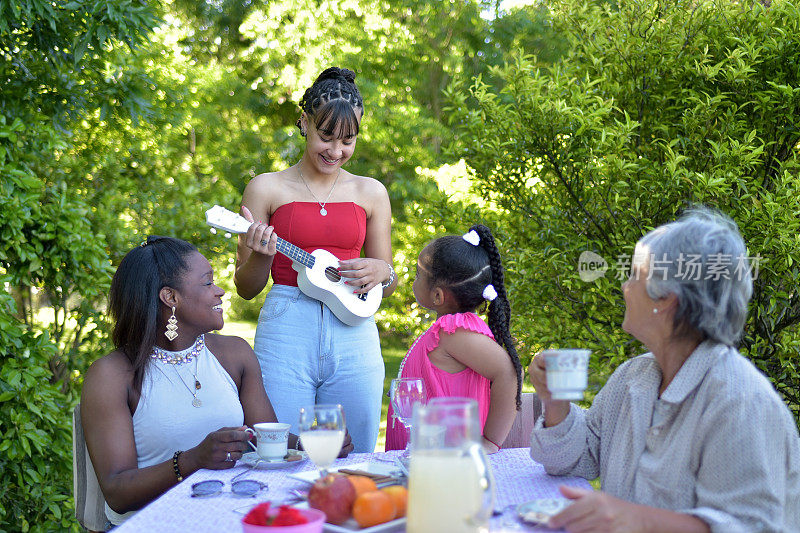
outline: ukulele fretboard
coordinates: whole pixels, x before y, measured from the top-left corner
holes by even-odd
[[[315,261],[314,256],[300,248],[279,237],[277,239],[277,251],[291,259],[300,263],[309,269],[313,268]]]

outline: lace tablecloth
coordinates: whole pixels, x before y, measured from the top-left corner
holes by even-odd
[[[291,465],[272,469],[257,468],[239,478],[259,480],[268,484],[268,489],[260,493],[255,499],[238,497],[230,493],[229,480],[249,467],[240,465],[228,470],[199,470],[151,503],[114,531],[121,533],[132,532],[195,533],[240,532],[240,522],[247,510],[258,502],[268,500],[280,502],[286,499],[289,489],[307,490],[308,483],[289,477],[289,474],[315,469],[312,462],[306,460]],[[582,478],[548,476],[542,466],[531,459],[528,448],[503,449],[489,457],[495,480],[495,509],[506,513],[490,519],[491,531],[551,531],[517,524],[512,518],[514,514],[510,506],[539,498],[560,497],[557,487],[561,484],[590,489],[588,482]],[[208,479],[218,479],[225,482],[224,493],[206,498],[191,498],[191,484]],[[371,461],[375,458],[390,459],[396,457],[400,451],[383,453],[361,453],[337,460],[332,467],[338,467]]]

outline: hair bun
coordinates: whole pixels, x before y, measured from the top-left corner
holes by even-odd
[[[318,77],[315,84],[327,79],[334,79],[354,83],[356,74],[350,69],[335,67],[329,67],[322,72]]]

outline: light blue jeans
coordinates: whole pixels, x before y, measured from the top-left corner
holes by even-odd
[[[336,403],[343,405],[346,424],[356,452],[374,452],[379,430],[383,384],[385,371],[377,328],[373,317],[357,326],[348,326],[335,317],[327,306],[305,295],[295,286],[273,285],[260,312],[253,347],[260,363],[264,385],[279,421],[292,424],[292,433],[298,433],[299,408],[313,404]]]

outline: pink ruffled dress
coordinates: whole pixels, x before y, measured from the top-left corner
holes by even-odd
[[[437,397],[465,397],[474,398],[478,403],[481,434],[488,414],[490,399],[490,383],[488,379],[468,367],[458,373],[450,373],[440,369],[432,364],[428,356],[439,344],[441,329],[450,335],[459,328],[487,335],[494,340],[491,330],[480,316],[472,312],[442,315],[412,345],[401,364],[400,377],[421,377],[424,381],[428,400]],[[393,418],[393,410],[390,403],[387,417],[386,450],[404,449],[409,439],[408,432],[401,422]]]

